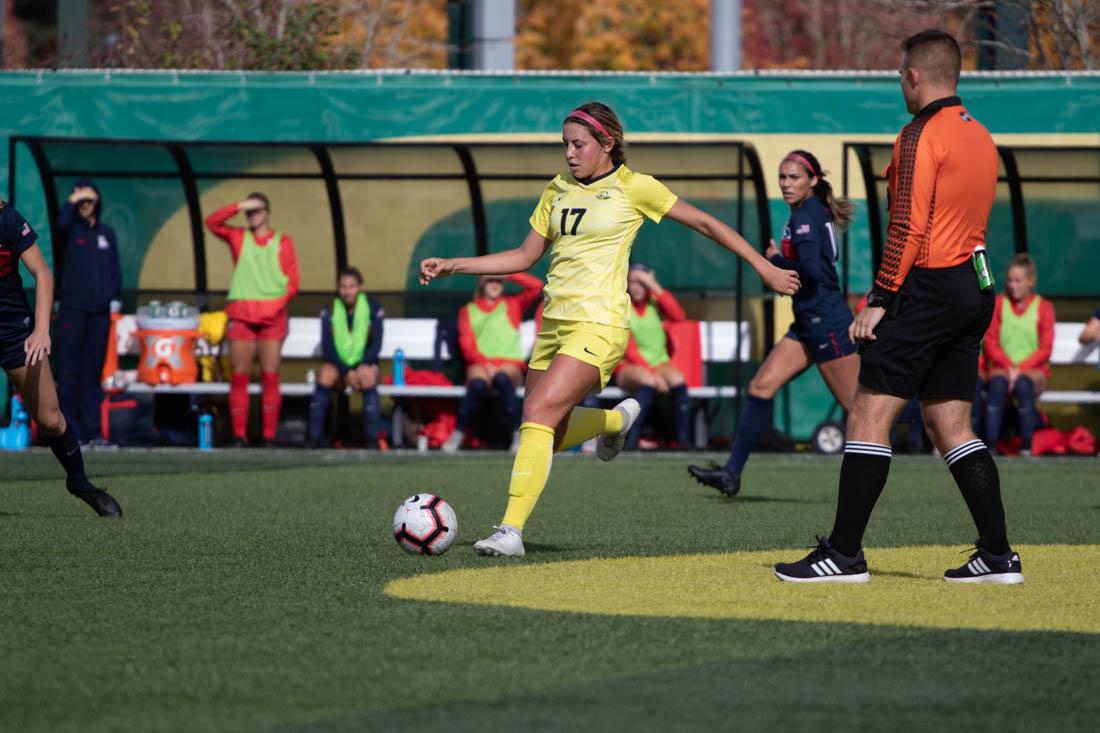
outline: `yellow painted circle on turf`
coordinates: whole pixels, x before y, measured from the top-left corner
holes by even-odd
[[[794,584],[777,581],[771,569],[776,562],[798,560],[806,551],[802,549],[696,555],[596,559],[539,564],[524,561],[421,575],[388,583],[384,592],[395,597],[415,600],[501,606],[552,611],[619,615],[729,619],[756,619],[994,630],[1053,630],[1100,633],[1100,546],[1037,545],[1016,547],[1022,558],[1025,584],[1012,586],[946,584],[942,579],[943,569],[966,562],[956,547],[875,548],[867,551],[872,581],[866,585]]]

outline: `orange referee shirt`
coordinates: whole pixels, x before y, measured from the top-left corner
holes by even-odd
[[[948,268],[965,262],[977,246],[984,244],[988,219],[994,199],[999,167],[998,154],[989,132],[968,113],[957,96],[936,100],[924,108],[901,131],[894,144],[892,161],[887,173],[889,200],[889,221],[883,259],[875,281],[875,290],[897,292],[911,268]]]

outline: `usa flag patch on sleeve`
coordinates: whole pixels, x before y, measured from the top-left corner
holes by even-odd
[[[811,229],[810,224],[807,223],[799,226],[796,230],[795,234],[809,234]]]

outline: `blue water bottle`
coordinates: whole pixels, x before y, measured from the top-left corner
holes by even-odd
[[[211,450],[213,447],[213,417],[208,413],[201,413],[198,419],[198,448],[201,450]]]
[[[0,428],[0,450],[20,451],[28,448],[30,441],[29,417],[18,395],[13,395],[10,413],[11,417],[10,424],[7,428]]]
[[[401,386],[405,385],[405,356],[402,348],[397,348],[394,353],[393,358],[393,384],[397,386]]]

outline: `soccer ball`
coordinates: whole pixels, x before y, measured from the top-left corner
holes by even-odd
[[[445,553],[455,540],[458,530],[458,520],[453,508],[443,499],[432,494],[422,493],[408,498],[398,508],[394,516],[393,525],[394,537],[403,550],[411,554],[422,554],[439,555]]]

